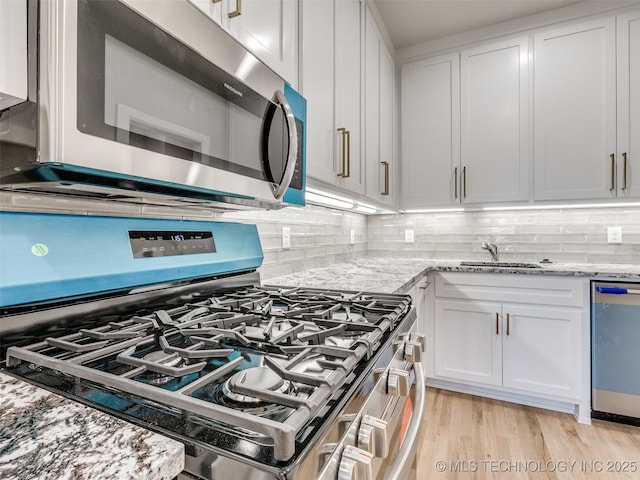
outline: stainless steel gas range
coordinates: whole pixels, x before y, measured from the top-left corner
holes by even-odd
[[[255,225],[212,222],[18,213],[0,212],[2,235],[0,286],[0,341],[4,372],[182,442],[186,452],[184,478],[223,479],[350,479],[415,479],[415,447],[424,404],[424,382],[419,360],[425,341],[413,331],[416,315],[409,296],[363,292],[260,285],[258,272],[263,256]]]

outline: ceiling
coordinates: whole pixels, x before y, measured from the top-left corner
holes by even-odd
[[[472,30],[530,15],[567,6],[582,0],[374,0],[393,44],[396,49],[423,43],[438,38]]]

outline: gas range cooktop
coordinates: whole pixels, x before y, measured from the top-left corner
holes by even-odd
[[[124,314],[91,328],[81,328],[62,335],[46,337],[32,344],[7,349],[7,365],[19,375],[95,405],[148,424],[152,424],[215,444],[232,440],[237,452],[274,464],[291,459],[314,428],[331,409],[331,400],[348,387],[367,366],[368,361],[411,307],[410,298],[405,296],[300,288],[247,287],[211,295],[190,303],[130,316]]]
[[[405,438],[399,418],[412,418],[412,425],[419,425],[419,415],[412,415],[410,384],[423,376],[415,368],[424,345],[413,333],[416,317],[410,296],[329,289],[260,286],[259,269],[263,256],[256,225],[215,222],[0,212],[3,247],[0,251],[0,352],[0,367],[10,374],[181,442],[185,445],[185,477],[190,478],[310,478],[334,464],[326,455],[342,455],[344,448],[336,443],[361,421],[365,406],[380,432],[368,436],[365,422],[361,443],[370,437],[386,445],[385,451]],[[352,460],[346,452],[345,465]]]

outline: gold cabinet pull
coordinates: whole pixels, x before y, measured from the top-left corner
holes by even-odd
[[[456,199],[457,201],[458,195],[458,167],[455,167],[454,170],[454,199]]]
[[[386,161],[382,161],[381,164],[383,165],[384,169],[385,176],[384,185],[384,191],[380,194],[385,196],[389,195],[389,163]]]
[[[627,152],[622,153],[623,159],[623,185],[622,190],[626,192],[627,186],[628,162],[627,153]]]
[[[344,128],[338,128],[337,131],[341,133],[342,137],[342,161],[341,172],[336,175],[339,177],[345,178],[346,174],[346,129]]]
[[[495,318],[496,322],[495,324],[496,326],[496,335],[499,335],[499,313],[496,312]]]
[[[350,145],[350,131],[346,130],[347,150],[347,168],[346,173],[343,178],[349,178],[350,176],[350,154],[351,150]]]
[[[212,3],[219,3],[223,0],[211,0]]]
[[[466,166],[464,166],[462,172],[462,180],[463,184],[462,189],[463,198],[466,198],[467,196],[467,171]]]
[[[236,9],[233,11],[228,13],[228,17],[231,19],[240,16],[242,13],[242,0],[236,0]]]
[[[507,313],[507,320],[506,331],[506,335],[509,336],[510,334],[510,315],[511,314]]]
[[[615,189],[615,154],[611,154],[610,156],[611,162],[611,182],[610,191],[614,191]]]

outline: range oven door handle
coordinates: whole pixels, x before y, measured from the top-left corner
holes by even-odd
[[[417,447],[417,442],[420,429],[424,415],[425,399],[425,384],[422,366],[420,362],[414,362],[413,367],[416,379],[416,401],[413,410],[412,418],[399,451],[393,464],[389,470],[385,475],[385,480],[401,480],[404,478],[403,474],[409,466],[408,464],[414,458]]]
[[[281,200],[285,194],[294,176],[297,158],[298,148],[298,134],[294,115],[290,106],[284,94],[278,89],[273,96],[273,101],[282,107],[287,124],[288,134],[289,139],[287,161],[284,173],[279,184],[272,184],[274,196],[277,200]]]

